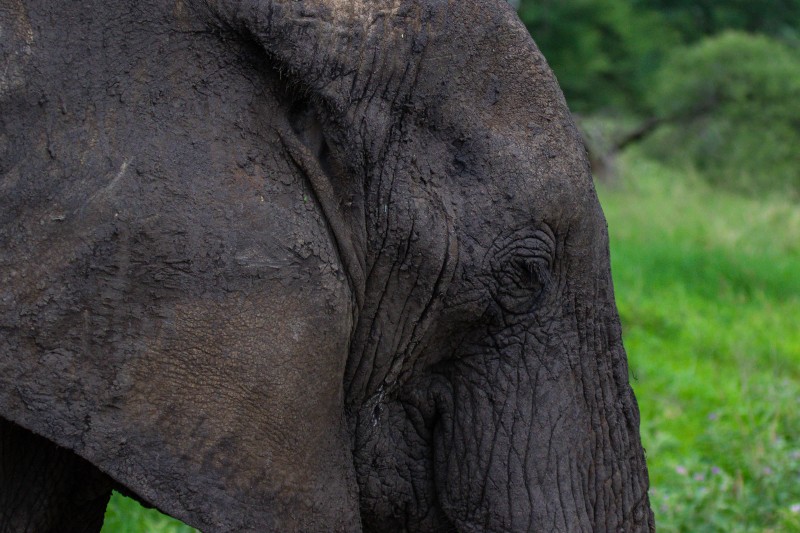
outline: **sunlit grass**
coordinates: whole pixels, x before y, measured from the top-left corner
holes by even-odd
[[[642,412],[642,434],[647,453],[652,486],[651,497],[660,531],[701,532],[800,531],[800,229],[800,207],[780,198],[750,199],[710,189],[690,172],[680,174],[632,155],[622,161],[623,175],[618,183],[599,189],[609,223],[614,280],[634,385]]]
[[[196,532],[196,530],[160,513],[154,509],[146,509],[133,500],[125,497],[115,492],[112,497],[106,512],[102,533],[189,533]]]

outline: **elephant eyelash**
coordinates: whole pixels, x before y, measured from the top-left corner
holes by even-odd
[[[504,316],[517,315],[522,316],[534,311],[540,304],[551,283],[550,264],[546,257],[526,253],[507,260],[498,273],[497,282],[494,294],[494,300],[503,311]]]
[[[517,271],[517,275],[521,277],[522,285],[538,283],[539,287],[539,291],[542,292],[551,284],[551,276],[549,268],[543,264],[542,258],[530,257],[521,257],[512,262]]]

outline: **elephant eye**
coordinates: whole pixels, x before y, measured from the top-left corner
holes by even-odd
[[[491,304],[488,310],[490,315],[502,318],[504,323],[507,318],[515,315],[522,316],[535,312],[544,302],[549,289],[552,285],[551,276],[555,264],[556,240],[555,235],[546,223],[536,228],[525,226],[497,238],[487,253],[482,266]]]
[[[511,260],[511,273],[515,281],[519,287],[530,291],[537,292],[541,291],[544,285],[549,280],[549,273],[542,263],[534,258],[515,258]]]
[[[508,258],[500,268],[496,298],[499,305],[507,312],[513,314],[521,314],[533,311],[550,283],[549,262],[543,257],[525,254]]]

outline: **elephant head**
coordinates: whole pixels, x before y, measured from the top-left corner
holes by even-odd
[[[347,531],[648,531],[654,528],[647,495],[647,473],[610,275],[607,232],[580,138],[546,62],[506,2],[423,0],[180,0],[171,3],[153,0],[111,7],[29,2],[1,12],[9,27],[24,28],[25,61],[17,60],[14,84],[0,94],[3,160],[0,205],[0,415],[81,456],[116,482],[168,513],[206,530]]]

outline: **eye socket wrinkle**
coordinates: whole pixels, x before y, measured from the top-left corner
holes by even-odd
[[[533,312],[542,299],[551,284],[550,262],[548,258],[540,254],[527,254],[518,254],[502,263],[495,275],[494,299],[505,312],[514,315],[520,315]]]
[[[490,306],[500,311],[502,316],[523,316],[536,311],[543,303],[544,297],[552,283],[556,246],[552,233],[546,224],[538,227],[525,226],[509,232],[495,240],[485,257],[483,265],[485,285],[491,302]]]

